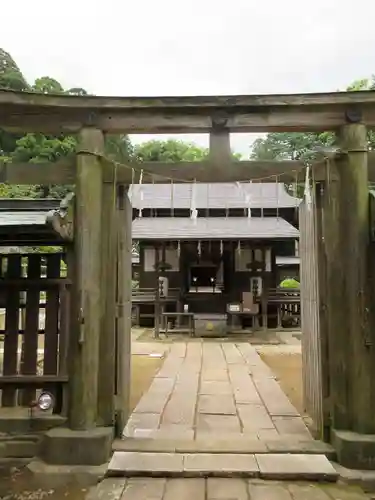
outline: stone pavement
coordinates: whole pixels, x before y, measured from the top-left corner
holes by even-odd
[[[163,366],[155,378],[149,390],[142,398],[132,414],[124,431],[124,436],[130,438],[188,441],[205,441],[218,438],[222,441],[241,442],[244,438],[253,441],[275,441],[281,438],[286,440],[313,441],[300,415],[284,394],[270,369],[261,359],[253,346],[248,343],[217,343],[213,342],[187,343],[173,343]]]
[[[276,500],[367,500],[371,498],[356,487],[341,485],[298,483],[253,480],[216,478],[200,479],[131,478],[127,480],[122,478],[107,478],[88,494],[87,500],[145,500]]]
[[[328,445],[314,441],[298,412],[285,395],[268,367],[249,343],[220,343],[203,341],[191,343],[173,343],[162,367],[154,379],[147,393],[142,397],[126,425],[123,439],[114,443],[114,453],[107,470],[107,476],[202,477],[249,477],[267,479],[320,479],[336,481],[338,474],[326,458],[333,452]]]

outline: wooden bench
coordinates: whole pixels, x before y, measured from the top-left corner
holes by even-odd
[[[191,337],[195,337],[195,333],[194,314],[191,312],[163,312],[161,316],[162,316],[162,329],[163,329],[166,336],[168,335],[168,319],[176,318],[182,318],[186,317],[188,319],[188,323],[189,333]]]

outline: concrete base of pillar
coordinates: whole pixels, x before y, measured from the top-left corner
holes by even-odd
[[[59,465],[77,465],[98,466],[107,463],[112,453],[112,444],[114,436],[113,428],[107,427],[99,427],[89,430],[77,431],[62,427],[49,430],[44,435],[41,450],[41,458],[46,464]]]
[[[333,430],[332,433],[332,443],[336,451],[338,463],[343,466],[350,469],[365,470],[375,470],[375,435],[371,435],[359,434],[354,432]]]

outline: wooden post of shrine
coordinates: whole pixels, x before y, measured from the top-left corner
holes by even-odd
[[[118,245],[117,270],[118,274],[117,285],[117,370],[117,378],[116,429],[117,437],[121,437],[122,433],[127,421],[129,414],[130,382],[131,360],[131,327],[132,271],[131,267],[132,243],[132,207],[127,192],[127,187],[119,183],[117,191],[117,213]]]
[[[330,292],[333,286],[339,287],[340,291],[335,294],[339,300],[327,305],[335,309],[330,313],[335,315],[335,329],[330,329],[329,334],[337,339],[334,343],[336,351],[329,350],[331,359],[338,357],[340,365],[334,362],[335,369],[331,374],[331,393],[334,400],[333,423],[333,441],[341,464],[347,467],[359,469],[372,469],[375,465],[375,362],[375,336],[372,319],[374,306],[373,301],[373,290],[370,286],[371,278],[370,268],[369,207],[367,153],[367,127],[361,123],[348,123],[342,127],[339,138],[341,151],[337,164],[338,188],[336,195],[338,199],[338,236],[335,249],[340,264],[341,278],[335,285],[331,282]],[[328,255],[330,266],[333,260]]]
[[[70,346],[70,396],[69,423],[71,429],[86,430],[94,428],[97,422],[98,377],[99,367],[99,344],[101,324],[102,290],[101,268],[102,234],[102,172],[101,163],[98,157],[85,151],[102,153],[104,145],[103,132],[94,128],[84,128],[79,135],[79,148],[84,152],[78,153],[77,161],[74,252],[74,295],[72,303],[74,308],[72,318]]]
[[[116,198],[117,192],[115,167],[112,168],[113,176],[109,182],[103,183],[102,222],[101,243],[102,241],[101,256],[101,288],[103,296],[102,303],[99,368],[98,375],[98,424],[105,426],[112,426],[115,422],[115,368],[116,348],[115,330],[116,326],[116,297],[117,275],[117,217]]]

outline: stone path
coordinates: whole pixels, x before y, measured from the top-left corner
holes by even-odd
[[[147,393],[142,398],[132,414],[124,431],[124,436],[130,438],[207,442],[211,438],[240,443],[244,438],[254,441],[268,442],[282,439],[287,440],[312,441],[312,438],[301,417],[285,395],[268,367],[261,359],[253,346],[247,343],[225,343],[204,342],[200,343],[175,343],[170,346],[169,354]]]
[[[328,485],[301,483],[293,483],[253,480],[216,478],[200,479],[131,478],[131,479],[107,478],[99,486],[88,495],[88,500],[192,500],[322,500],[367,500],[371,498],[355,487],[351,487],[344,485]]]

